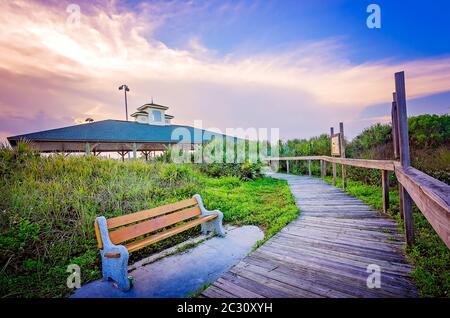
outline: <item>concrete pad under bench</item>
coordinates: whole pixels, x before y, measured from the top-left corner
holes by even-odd
[[[249,253],[257,241],[265,238],[263,233],[257,226],[244,226],[240,227],[226,227],[226,237],[213,237],[201,243],[197,246],[184,252],[168,256],[146,265],[141,266],[131,265],[130,268],[137,268],[129,274],[134,277],[134,286],[129,292],[123,292],[113,286],[111,282],[99,280],[91,282],[74,291],[73,298],[173,298],[186,297],[200,289],[204,285],[213,282],[223,273],[237,263]]]

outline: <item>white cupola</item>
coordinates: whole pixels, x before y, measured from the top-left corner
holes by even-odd
[[[144,124],[157,125],[171,125],[171,120],[175,117],[165,113],[169,107],[153,103],[153,102],[145,104],[138,108],[136,112],[131,115],[131,117],[134,117],[136,122]]]

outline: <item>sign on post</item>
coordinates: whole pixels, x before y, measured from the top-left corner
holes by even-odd
[[[340,136],[340,135],[338,132],[338,134],[334,134],[331,138],[331,152],[332,156],[341,156]]]

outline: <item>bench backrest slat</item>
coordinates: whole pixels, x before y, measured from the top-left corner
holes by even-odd
[[[201,209],[197,205],[190,208],[185,209],[181,211],[161,216],[129,226],[115,230],[109,232],[110,238],[113,244],[118,244],[146,234],[166,227],[177,223],[194,217],[201,214]],[[196,204],[198,202],[194,199]],[[142,218],[138,219],[142,221]]]
[[[138,212],[117,217],[113,218],[107,220],[108,229],[113,229],[125,225],[151,218],[161,215],[169,213],[191,206],[197,205],[198,201],[194,198],[185,200],[165,205],[151,209]]]
[[[97,239],[98,247],[99,249],[103,249],[103,243],[101,238],[100,229],[97,220],[94,223],[94,227],[96,239]]]

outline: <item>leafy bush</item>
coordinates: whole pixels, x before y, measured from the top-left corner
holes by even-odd
[[[217,163],[205,164],[207,163],[198,164],[201,172],[211,177],[234,176],[239,178],[244,181],[253,180],[261,177],[261,163],[254,163],[246,162],[241,164],[237,163],[225,163],[221,164]]]
[[[450,115],[423,115],[409,118],[408,122],[410,137],[410,142],[413,148],[424,149],[436,148],[444,144],[448,146],[450,142]]]

